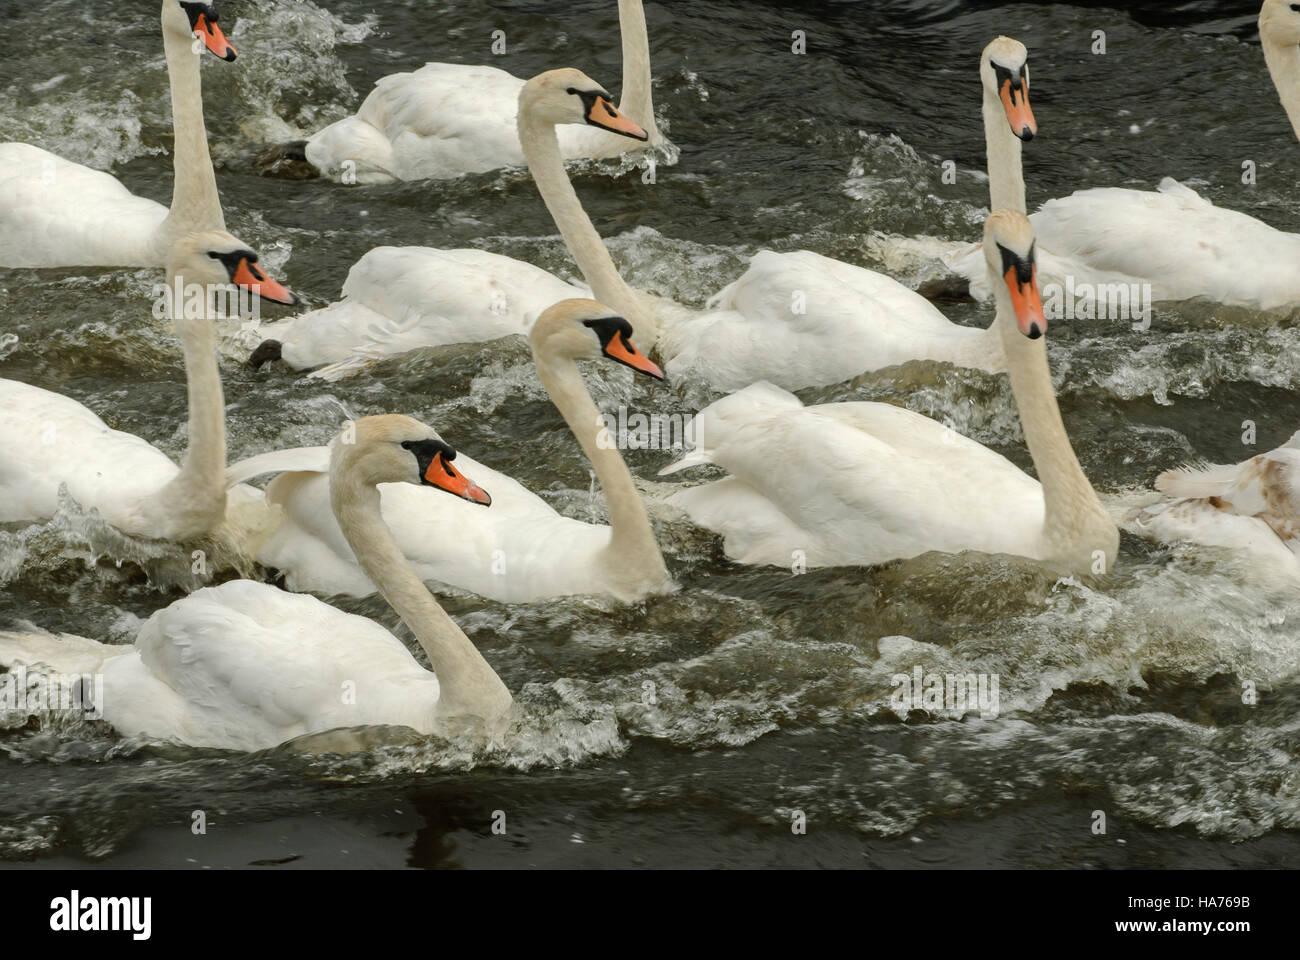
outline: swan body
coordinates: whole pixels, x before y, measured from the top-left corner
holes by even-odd
[[[265,341],[251,359],[255,366],[268,359],[280,359],[296,370],[328,365],[317,374],[329,378],[355,371],[371,361],[422,347],[489,340],[512,334],[526,334],[543,309],[559,300],[587,296],[587,292],[529,264],[486,251],[383,246],[368,252],[349,272],[343,299],[323,309],[261,329]],[[659,335],[654,314],[620,278],[608,252],[585,212],[564,170],[557,137],[557,126],[581,124],[613,130],[628,139],[643,140],[647,132],[611,107],[609,95],[589,77],[571,68],[540,73],[521,87],[517,126],[530,171],[565,241],[596,297],[626,316],[650,343]]]
[[[380,478],[409,483],[432,482],[433,475],[457,487],[453,492],[487,503],[484,492],[461,475],[441,472],[456,455],[428,427],[404,417],[371,417],[356,423],[356,450],[333,451],[332,504],[370,569],[383,582],[384,594],[415,633],[435,671],[426,670],[391,633],[366,618],[344,613],[310,596],[287,593],[266,584],[240,580],[202,589],[151,615],[129,648],[46,634],[0,634],[0,661],[6,665],[43,663],[59,671],[103,674],[103,718],[122,734],[178,741],[193,746],[247,751],[269,748],[303,735],[357,726],[400,725],[427,734],[442,731],[453,717],[497,721],[510,706],[511,695],[474,647],[397,557],[378,514],[374,482]]]
[[[1040,243],[1040,282],[1064,286],[1067,278],[1078,283],[1149,285],[1151,301],[1203,298],[1226,304],[1269,310],[1300,303],[1300,235],[1283,232],[1253,217],[1218,206],[1172,178],[1165,177],[1154,192],[1124,188],[1092,188],[1046,202],[1030,219]],[[1259,20],[1261,43],[1268,69],[1293,128],[1300,137],[1300,10],[1285,0],[1264,0]],[[968,248],[950,259],[950,267],[970,281],[972,295],[985,299],[991,291],[978,252]]]
[[[1081,471],[1061,424],[1040,335],[1047,327],[1032,279],[1033,235],[1022,213],[997,210],[986,224],[985,249],[1004,253],[1010,265],[994,325],[1002,338],[1025,432],[1042,484],[996,453],[919,414],[881,403],[840,403],[805,407],[791,393],[761,382],[717,401],[697,415],[695,432],[707,442],[661,473],[708,462],[727,469],[728,478],[676,493],[669,499],[698,524],[723,535],[727,556],[744,563],[807,567],[877,563],[930,551],[1008,553],[1086,570],[1114,561],[1119,535]],[[1000,265],[989,259],[988,268],[1001,274]]]
[[[888,276],[808,251],[784,253],[761,251],[752,258],[744,275],[712,297],[707,312],[664,328],[660,351],[675,374],[705,379],[713,390],[732,391],[761,379],[789,389],[828,385],[874,370],[916,359],[942,360],[995,373],[1005,368],[999,343],[989,330],[968,328],[953,323],[923,297]]]
[[[491,511],[403,483],[380,486],[382,513],[402,552],[422,580],[447,584],[504,602],[529,602],[556,596],[599,594],[627,602],[672,587],[633,481],[617,450],[599,440],[599,413],[583,386],[573,359],[601,356],[616,359],[656,378],[663,373],[631,346],[630,336],[613,336],[624,348],[603,346],[596,333],[615,329],[610,310],[591,300],[567,300],[553,306],[540,317],[530,336],[541,380],[590,459],[608,499],[612,525],[592,524],[565,517],[514,479],[461,454],[459,462],[493,492]],[[260,547],[258,561],[283,573],[288,588],[324,594],[369,595],[376,587],[358,563],[329,507],[328,458],[326,448],[302,448],[260,455],[232,466],[227,474],[230,484],[271,472],[279,474],[267,488],[267,500],[280,506],[283,520]]]
[[[324,308],[260,327],[259,334],[281,343],[280,358],[293,369],[300,370],[345,364],[336,370],[429,346],[487,341],[510,335],[526,335],[542,311],[559,300],[585,296],[586,292],[531,264],[491,252],[471,249],[442,250],[424,247],[377,247],[367,252],[349,271],[340,300]]]
[[[185,357],[189,406],[189,449],[182,467],[141,438],[109,428],[96,414],[72,399],[26,383],[0,378],[0,446],[8,452],[0,467],[0,522],[45,520],[55,514],[62,486],[84,508],[98,510],[103,519],[129,535],[180,540],[206,535],[217,528],[226,514],[224,404],[215,352],[215,335],[210,316],[186,317],[173,310]],[[189,236],[176,245],[168,270],[168,289],[192,284],[212,288],[230,284],[249,286],[258,256],[226,232],[210,231]],[[292,303],[293,294],[259,272],[261,279],[252,289],[264,297]]]
[[[323,174],[334,178],[346,173],[348,182],[371,183],[447,178],[526,163],[517,128],[518,101],[525,81],[493,66],[430,62],[416,71],[381,77],[357,113],[327,126],[306,141],[305,159]],[[621,111],[647,130],[651,146],[662,141],[653,118],[648,41],[641,0],[619,0],[619,11],[624,63]],[[636,148],[630,141],[595,129],[573,128],[558,133],[564,159],[612,157]]]
[[[1167,496],[1166,501],[1139,509],[1135,518],[1141,529],[1158,539],[1169,542],[1187,541],[1236,549],[1269,564],[1300,573],[1300,431],[1278,448],[1235,465],[1194,465],[1162,473],[1155,481],[1156,489]]]
[[[891,277],[807,251],[780,253],[762,251],[753,257],[745,274],[713,297],[707,312],[668,326],[660,350],[673,372],[703,379],[715,390],[730,392],[760,380],[791,390],[838,383],[866,372],[913,360],[930,360],[997,373],[1006,370],[1001,339],[994,329],[973,329],[954,324],[924,298]],[[991,199],[994,207],[1024,211],[1024,186],[1021,168],[1021,140],[1032,138],[1037,129],[1028,100],[1027,50],[1020,42],[999,36],[982,51],[980,65]]]
[[[0,267],[129,266],[164,266],[174,244],[189,233],[225,227],[203,123],[199,59],[191,49],[195,32],[211,52],[223,60],[234,60],[236,53],[219,29],[214,7],[163,0],[161,20],[171,88],[175,138],[175,186],[171,208],[132,194],[114,176],[70,162],[33,145],[15,142],[0,144]]]

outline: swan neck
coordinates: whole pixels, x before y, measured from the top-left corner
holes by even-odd
[[[205,130],[199,62],[204,54],[194,52],[193,45],[164,28],[164,45],[170,84],[174,134],[173,156],[174,184],[172,201],[163,232],[167,253],[172,243],[189,233],[200,230],[226,229]]]
[[[1265,61],[1281,102],[1288,116],[1296,136],[1300,139],[1300,46],[1280,44],[1261,32],[1261,40]]]
[[[1007,209],[1027,213],[1026,194],[1022,163],[1022,141],[1011,131],[1002,103],[985,89],[982,110],[986,143],[986,157],[990,196],[990,210]]]
[[[619,0],[619,15],[622,55],[622,85],[619,107],[620,111],[642,126],[649,135],[648,143],[655,144],[661,139],[655,121],[652,97],[652,83],[648,32],[642,0]]]
[[[212,294],[205,292],[203,316],[185,317],[185,300],[177,295],[177,290],[184,290],[185,277],[168,270],[168,283],[172,296],[174,325],[182,347],[187,387],[188,419],[188,446],[179,472],[160,493],[155,512],[158,534],[170,539],[186,540],[212,533],[222,521],[226,506],[225,470],[226,466],[226,445],[223,391],[217,359]]]
[[[520,141],[527,164],[545,204],[570,252],[597,300],[625,316],[647,344],[657,337],[658,325],[652,313],[643,307],[636,295],[620,276],[605,245],[584,209],[564,168],[554,125],[530,117],[526,109],[520,109],[518,123]]]
[[[406,559],[382,517],[380,492],[376,486],[350,479],[332,458],[330,476],[331,507],[359,564],[387,602],[413,632],[439,682],[439,699],[429,707],[440,716],[466,715],[495,720],[510,707],[512,695],[466,635],[437,602]]]
[[[1099,522],[1113,532],[1113,526],[1078,461],[1063,423],[1051,378],[1046,349],[1046,337],[1030,340],[1019,332],[1014,317],[1014,312],[1004,288],[1000,284],[997,288],[998,309],[995,324],[1001,333],[1009,377],[1026,442],[1040,482],[1045,502],[1044,535],[1059,553],[1069,553],[1080,547]]]
[[[647,514],[632,476],[585,385],[572,358],[552,356],[544,349],[534,349],[534,359],[542,385],[565,420],[591,464],[606,498],[610,518],[611,536],[610,551],[614,561],[632,571],[637,580],[647,586],[667,581],[668,575]]]

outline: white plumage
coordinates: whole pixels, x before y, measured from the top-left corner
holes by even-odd
[[[379,79],[356,113],[332,124],[307,139],[306,158],[325,175],[361,184],[447,178],[525,163],[516,125],[519,95],[525,81],[493,66],[434,62],[410,72],[389,75]],[[647,130],[651,146],[661,142],[653,117],[648,39],[641,0],[619,0],[619,14],[624,62],[621,110]],[[559,131],[560,148],[564,159],[617,156],[641,145],[598,129],[576,127]]]
[[[1158,539],[1171,542],[1186,541],[1234,549],[1269,565],[1300,573],[1300,431],[1278,448],[1235,465],[1191,465],[1162,473],[1154,485],[1170,499],[1138,510],[1135,519],[1140,527]]]
[[[349,271],[340,300],[324,308],[260,327],[259,335],[281,341],[283,361],[297,370],[347,363],[358,364],[430,346],[487,341],[514,334],[525,336],[541,312],[559,300],[584,296],[586,292],[533,265],[498,254],[473,249],[441,250],[432,248],[384,246],[369,250]]]

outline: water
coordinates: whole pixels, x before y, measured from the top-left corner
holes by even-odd
[[[175,866],[865,865],[878,866],[1285,866],[1300,854],[1300,604],[1220,552],[1150,544],[1126,533],[1115,573],[1102,584],[1059,583],[1024,560],[931,555],[873,570],[835,569],[801,575],[728,565],[716,541],[655,504],[674,487],[655,477],[666,451],[629,451],[680,593],[626,608],[576,599],[512,607],[445,592],[443,601],[519,698],[518,730],[497,748],[398,736],[351,755],[308,756],[287,747],[246,757],[119,738],[101,725],[45,716],[16,720],[0,734],[0,860],[44,865]],[[1031,205],[1094,184],[1153,187],[1165,174],[1287,230],[1296,228],[1300,155],[1262,64],[1251,3],[1139,4],[1127,12],[1071,5],[929,2],[788,4],[704,0],[648,6],[658,111],[682,158],[650,184],[613,162],[574,171],[578,192],[631,282],[695,306],[740,273],[754,250],[808,248],[921,283],[935,272],[896,238],[977,239],[986,205],[977,52],[999,32],[1028,44],[1039,136],[1024,152]],[[525,172],[356,189],[258,177],[251,160],[263,142],[300,136],[353,110],[376,77],[434,59],[486,62],[492,29],[506,30],[509,55],[492,61],[521,76],[568,64],[617,89],[620,71],[612,0],[509,5],[226,0],[221,13],[240,60],[203,66],[208,128],[229,226],[314,308],[334,299],[352,262],[378,243],[484,247],[578,279]],[[1232,462],[1283,442],[1300,424],[1298,318],[1193,303],[1158,306],[1149,332],[1106,320],[1055,323],[1049,348],[1064,416],[1084,468],[1116,514],[1140,500],[1157,472],[1191,457]],[[338,384],[224,364],[232,460],[278,446],[325,442],[345,416],[404,411],[436,425],[455,445],[520,478],[573,517],[603,517],[577,446],[537,385],[521,340],[422,351]],[[109,18],[70,0],[34,5],[0,1],[0,139],[25,139],[116,174],[136,193],[170,197],[170,115],[155,12]],[[152,270],[0,271],[0,374],[58,389],[179,458],[184,385],[175,338],[147,309]],[[184,594],[175,562],[115,563],[85,546],[86,519],[70,514],[54,525],[0,529],[0,616],[123,643],[151,612]],[[916,363],[801,394],[806,402],[883,398],[939,418],[1030,467],[1005,383],[978,373]],[[999,675],[1000,715],[958,719],[892,710],[893,675],[923,671]],[[697,386],[633,383],[628,372],[603,364],[586,370],[598,403],[691,412],[713,397]],[[381,621],[415,646],[390,609],[377,599],[339,603]],[[987,324],[985,307],[957,302],[943,308],[962,323]],[[793,29],[807,31],[808,55],[789,53]],[[1241,184],[1242,160],[1257,162],[1258,185]],[[1093,30],[1106,30],[1108,54],[1090,54]],[[957,162],[958,184],[941,183],[942,161]],[[1244,420],[1256,423],[1257,448],[1242,446]],[[195,809],[208,816],[207,836],[190,833]],[[223,330],[231,357],[239,356],[238,330]],[[1093,835],[1094,810],[1107,815],[1107,834]],[[1258,689],[1257,705],[1242,704],[1244,681]],[[798,810],[807,817],[807,835],[790,833]]]

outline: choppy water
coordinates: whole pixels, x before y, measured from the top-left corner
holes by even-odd
[[[1125,539],[1115,574],[1103,584],[1056,582],[1025,561],[932,555],[874,570],[838,569],[800,575],[728,565],[714,539],[661,512],[655,524],[681,593],[625,609],[575,600],[514,607],[448,594],[444,603],[519,697],[523,720],[509,744],[486,751],[440,740],[404,739],[352,755],[308,757],[286,749],[245,757],[119,739],[102,726],[37,716],[0,731],[0,859],[121,865],[781,865],[1282,866],[1300,854],[1300,599],[1267,589],[1228,556]],[[1024,152],[1031,205],[1094,184],[1151,187],[1165,174],[1287,230],[1300,227],[1300,154],[1265,72],[1250,3],[1135,4],[1130,10],[982,2],[780,3],[701,0],[647,4],[660,124],[682,153],[651,185],[613,163],[575,171],[577,190],[631,282],[695,305],[739,274],[754,250],[807,248],[920,282],[932,268],[901,254],[892,237],[977,238],[986,202],[976,54],[999,32],[1029,45],[1040,136]],[[492,29],[505,29],[511,54],[492,61],[521,76],[569,64],[616,88],[621,74],[613,0],[513,3],[224,0],[221,13],[240,60],[203,67],[208,126],[228,222],[313,307],[335,299],[350,264],[377,243],[485,247],[577,278],[524,171],[361,189],[259,178],[251,161],[260,143],[305,134],[353,110],[376,77],[432,59],[485,62]],[[1282,442],[1300,423],[1297,317],[1194,304],[1159,305],[1149,332],[1106,321],[1054,323],[1050,351],[1065,419],[1086,472],[1118,514],[1160,470],[1190,457],[1243,460],[1242,421],[1255,421],[1260,451]],[[536,383],[522,340],[432,350],[383,364],[371,376],[330,384],[224,364],[232,460],[281,445],[325,442],[344,416],[404,411],[434,424],[457,446],[523,480],[572,516],[601,518],[578,447]],[[24,139],[116,174],[134,191],[167,202],[171,182],[169,105],[155,10],[114,14],[68,0],[0,3],[0,139]],[[146,306],[152,271],[0,271],[0,375],[59,389],[178,457],[184,452],[183,379],[176,341]],[[0,616],[123,643],[152,611],[183,595],[161,566],[114,565],[77,543],[85,522],[72,515],[51,526],[0,528]],[[1029,468],[1006,384],[978,373],[912,363],[803,395],[806,402],[883,398],[944,419]],[[923,671],[999,675],[1000,716],[959,720],[891,711],[892,675]],[[596,365],[587,374],[597,401],[693,411],[712,397],[687,383],[651,388]],[[670,454],[631,450],[626,456],[651,496],[672,490],[654,476]],[[380,600],[341,603],[409,635]],[[968,303],[944,305],[961,322],[987,324],[985,309]],[[961,170],[957,185],[940,183],[940,163],[952,158]],[[808,55],[789,53],[793,29],[807,30]],[[1242,160],[1257,161],[1258,185],[1240,184]],[[1109,54],[1091,55],[1092,30],[1106,30]],[[208,813],[208,836],[190,834],[194,809]],[[494,810],[506,812],[507,836],[490,833]],[[1108,815],[1107,836],[1091,834],[1094,810]],[[1258,705],[1242,704],[1242,682],[1257,684]],[[807,836],[789,830],[796,810],[808,816]]]

